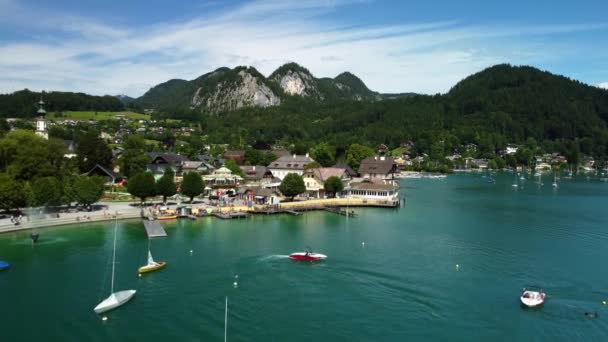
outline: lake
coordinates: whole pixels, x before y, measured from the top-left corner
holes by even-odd
[[[359,217],[349,218],[326,212],[313,212],[298,216],[257,216],[249,219],[225,221],[213,218],[163,222],[169,236],[151,241],[154,259],[167,261],[167,268],[138,278],[137,268],[146,263],[147,239],[141,221],[119,221],[115,290],[137,289],[137,294],[128,304],[105,314],[109,319],[103,322],[92,309],[110,293],[111,261],[114,223],[94,223],[41,230],[40,243],[33,248],[27,232],[0,235],[0,259],[12,263],[12,269],[0,273],[0,341],[222,341],[224,337],[224,300],[228,296],[228,341],[607,341],[608,335],[608,293],[608,183],[582,177],[561,181],[559,189],[552,189],[549,175],[540,188],[531,177],[513,189],[514,174],[497,174],[495,184],[486,183],[479,174],[450,176],[446,179],[406,179],[401,181],[407,204],[399,209],[355,209]],[[541,287],[548,295],[544,308],[523,309],[518,300],[524,287]],[[286,255],[309,247],[328,256],[326,261],[312,264],[290,261]],[[586,318],[586,311],[598,311],[599,319]]]

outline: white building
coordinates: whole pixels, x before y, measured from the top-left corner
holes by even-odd
[[[280,157],[275,161],[268,165],[268,170],[270,170],[273,176],[281,180],[282,181],[288,173],[294,173],[302,176],[306,165],[314,161],[308,154],[304,155],[297,155],[293,155]]]
[[[392,204],[396,206],[399,204],[399,185],[388,183],[376,183],[368,181],[363,181],[361,182],[351,182],[349,188],[345,190],[348,198],[358,198],[374,200],[380,200],[387,201],[388,204]]]

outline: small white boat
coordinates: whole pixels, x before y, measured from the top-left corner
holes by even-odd
[[[120,306],[127,302],[136,294],[136,290],[126,290],[113,293],[107,298],[96,306],[93,310],[98,314],[105,312]]]
[[[559,187],[558,184],[556,175],[554,173],[554,180],[552,184],[552,187],[557,188]]]
[[[546,295],[542,290],[540,291],[535,291],[525,290],[524,288],[524,291],[521,296],[520,299],[522,303],[523,304],[528,307],[536,307],[541,305],[545,302],[544,301]]]
[[[98,304],[93,310],[98,314],[111,310],[120,306],[127,302],[136,294],[136,290],[126,290],[115,292],[114,291],[115,267],[116,251],[117,227],[117,220],[115,224],[113,252],[112,265],[111,292],[110,296]]]

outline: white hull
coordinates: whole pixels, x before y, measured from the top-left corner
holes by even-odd
[[[127,302],[136,294],[136,290],[126,290],[113,293],[107,298],[96,306],[93,310],[98,314],[111,310],[120,306]]]
[[[520,298],[521,302],[528,307],[534,307],[542,305],[544,302],[545,297],[545,293],[541,292],[533,291],[524,291],[524,292]]]

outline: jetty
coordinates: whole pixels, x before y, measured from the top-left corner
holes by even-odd
[[[324,209],[322,210],[340,215],[348,217],[355,217],[358,215],[353,211],[352,210],[350,211],[345,210],[335,207],[324,207]]]
[[[155,221],[149,220],[144,220],[143,222],[148,238],[161,237],[166,237],[167,235],[166,231],[164,229],[161,225],[159,221],[153,220]]]
[[[234,219],[247,218],[248,214],[245,212],[215,212],[211,215],[222,219]]]

